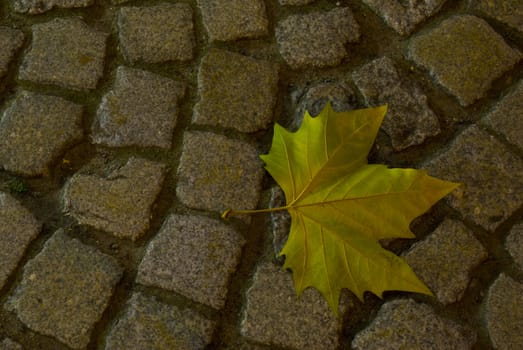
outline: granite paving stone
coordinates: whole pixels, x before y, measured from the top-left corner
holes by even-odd
[[[522,271],[523,269],[523,222],[514,226],[507,237],[505,243],[505,247],[506,249]]]
[[[24,42],[25,36],[22,31],[4,26],[0,26],[0,79],[6,74],[8,70],[8,66],[10,62],[13,58],[16,52],[20,49]]]
[[[456,137],[449,148],[445,152],[438,155],[423,166],[430,175],[451,181],[459,182],[463,184],[446,198],[449,204],[462,213],[465,218],[473,221],[489,230],[494,230],[504,220],[520,207],[523,202],[523,179],[520,175],[523,171],[523,162],[521,158],[513,154],[500,142],[474,124],[467,128]]]
[[[164,178],[165,167],[163,164],[139,158],[131,157],[126,164],[113,170],[107,175],[86,174],[78,173],[71,177],[64,187],[63,194],[63,212],[72,216],[81,224],[86,224],[111,233],[118,237],[123,238],[137,239],[149,228],[152,206],[161,189]]]
[[[489,289],[486,304],[486,316],[488,331],[494,348],[499,349],[519,349],[523,343],[523,285],[502,272]]]
[[[31,14],[33,15],[43,13],[50,10],[54,8],[71,8],[86,7],[90,6],[94,4],[94,0],[14,0],[13,5],[13,9],[15,12]]]
[[[0,350],[22,350],[23,348],[20,344],[14,341],[9,338],[4,338],[0,344]]]
[[[231,139],[214,133],[189,131],[184,133],[182,153],[178,170],[176,192],[178,197],[183,204],[191,208],[222,212],[228,208],[243,209],[254,209],[257,205],[260,194],[263,172],[262,163],[258,156],[258,151],[251,145],[245,142]]]
[[[65,148],[78,142],[83,138],[82,121],[83,107],[59,97],[44,95],[22,90],[16,94],[14,99],[6,109],[0,121],[0,168],[27,176],[48,175],[51,163],[62,154]]]
[[[409,56],[417,64],[427,69],[437,82],[457,98],[462,106],[468,106],[478,99],[482,98],[491,86],[492,82],[514,66],[521,58],[521,52],[511,48],[498,33],[493,30],[484,20],[474,16],[466,15],[459,15],[443,21],[438,27],[425,34],[413,38],[409,44]]]
[[[108,336],[105,347],[108,350],[149,349],[163,350],[184,349],[190,350],[203,349],[210,342],[215,324],[191,309],[183,309],[162,303],[153,298],[138,293],[134,293],[126,306],[125,314],[116,324]]]
[[[484,117],[483,122],[487,125],[491,126],[496,131],[504,135],[509,142],[523,149],[523,139],[521,136],[521,130],[523,130],[523,81],[520,81],[516,86],[514,90],[506,96]]]
[[[234,272],[240,257],[242,247],[245,241],[232,227],[214,219],[199,216],[171,215],[164,223],[160,231],[148,246],[144,257],[138,269],[137,282],[146,285],[156,286],[177,292],[195,301],[211,306],[216,309],[221,309],[225,303],[230,275]]]
[[[102,253],[95,249],[67,236],[60,228],[46,243],[41,252],[24,266],[24,272],[22,280],[5,305],[8,310],[15,312],[19,319],[28,327],[36,332],[56,338],[63,343],[75,349],[85,348],[89,341],[91,332],[95,323],[99,320],[108,304],[114,287],[121,277],[122,271],[115,259]]]
[[[387,57],[382,57],[366,64],[354,72],[352,76],[358,88],[365,98],[367,105],[371,106],[388,105],[387,114],[382,125],[383,130],[390,136],[393,148],[398,151],[422,143],[429,137],[439,134],[440,130],[438,119],[434,112],[427,106],[427,98],[420,89],[401,76],[391,59]]]
[[[340,322],[329,308],[326,302],[318,291],[311,288],[306,289],[299,298],[297,298],[290,273],[271,263],[262,263],[257,269],[253,279],[253,283],[247,292],[247,301],[241,324],[241,331],[242,335],[254,342],[296,349],[336,349],[338,345],[338,332],[340,328]]]
[[[402,35],[407,35],[414,31],[417,25],[436,13],[447,0],[424,0],[420,1],[414,0],[363,0],[372,10],[382,17],[387,24]]]
[[[275,33],[280,53],[283,58],[292,69],[296,69],[308,67],[318,67],[337,66],[348,54],[345,44],[357,42],[360,37],[359,26],[354,18],[350,9],[346,7],[342,7],[326,11],[292,15],[282,20],[277,24]]]
[[[275,105],[278,86],[278,70],[277,66],[267,61],[252,58],[223,50],[212,49],[203,59],[200,65],[198,77],[198,83],[199,101],[194,108],[193,120],[195,124],[218,126],[237,129],[242,132],[254,132],[266,128],[273,119],[273,109]]]
[[[195,43],[193,16],[193,11],[190,5],[185,3],[165,4],[147,7],[124,7],[120,9],[118,16],[118,24],[120,48],[126,60],[132,62],[143,61],[149,63],[156,63],[170,61],[188,61],[194,57]]]
[[[141,70],[121,66],[117,68],[114,86],[103,98],[97,113],[97,119],[93,127],[93,142],[110,146],[138,146],[143,147],[154,146],[167,149],[171,148],[172,142],[172,135],[179,110],[178,106],[179,100],[183,97],[185,89],[184,84],[162,76]]]
[[[463,295],[470,281],[469,272],[488,257],[488,253],[474,236],[461,222],[448,219],[441,223],[434,232],[421,242],[415,243],[403,257],[416,274],[431,290],[442,304],[448,304],[459,301]]]
[[[470,329],[437,315],[431,307],[425,304],[418,303],[410,299],[399,299],[386,302],[380,309],[377,315],[368,327],[356,335],[352,343],[352,347],[357,350],[412,349],[429,349],[438,350],[471,349],[476,341],[476,334]]]
[[[245,38],[256,38],[268,35],[268,19],[266,13],[266,9],[263,0],[198,0],[198,5],[201,11],[204,25],[208,34],[210,41],[230,41]]]
[[[279,0],[280,5],[305,5],[311,3],[316,0]]]
[[[3,249],[0,249],[0,289],[2,289],[8,277],[17,266],[25,251],[30,242],[37,236],[41,229],[41,225],[35,218],[30,211],[25,208],[15,199],[6,193],[0,192],[0,245]]]
[[[30,49],[24,57],[19,73],[19,79],[36,83],[56,85],[71,90],[83,91],[95,89],[99,80],[103,74],[107,34],[90,27],[82,19],[75,17],[68,18],[56,18],[48,22],[32,25],[32,44]]]
[[[517,30],[523,34],[523,7],[520,0],[470,0],[469,3],[472,8],[479,11],[484,15],[494,19],[504,24]]]

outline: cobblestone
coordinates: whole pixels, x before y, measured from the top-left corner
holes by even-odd
[[[180,201],[188,207],[221,212],[229,208],[254,209],[258,203],[261,187],[263,172],[257,150],[247,143],[230,139],[223,136],[207,132],[185,132],[184,136],[182,154],[178,171],[178,181],[176,192]]]
[[[183,97],[185,89],[184,84],[175,81],[146,71],[120,66],[116,72],[116,78],[113,89],[104,97],[97,113],[97,121],[93,127],[93,142],[114,146],[138,146],[143,147],[154,146],[169,149],[172,144],[172,134],[175,126],[178,113],[178,101]]]
[[[48,175],[51,162],[59,157],[65,148],[78,142],[83,138],[82,123],[82,106],[73,103],[59,97],[43,95],[27,91],[20,91],[5,111],[0,122],[0,167],[26,176]]]
[[[387,302],[381,307],[376,317],[368,327],[356,335],[352,343],[353,348],[358,350],[407,349],[436,349],[440,350],[465,349],[471,349],[476,341],[476,336],[471,330],[439,316],[427,305],[419,303],[409,299],[400,299]]]
[[[254,132],[266,128],[272,120],[273,109],[276,102],[278,79],[278,71],[276,66],[266,61],[255,59],[227,51],[213,49],[202,60],[199,70],[198,79],[199,101],[196,105],[193,117],[193,122],[204,125],[219,126],[236,129],[242,132]]]
[[[89,337],[95,323],[99,320],[111,297],[113,288],[120,278],[122,271],[114,258],[101,253],[94,248],[84,245],[77,240],[67,237],[63,230],[59,230],[48,240],[40,253],[25,265],[23,279],[5,305],[10,311],[14,311],[22,322],[34,331],[54,337],[76,350],[85,347],[89,341]]]
[[[487,229],[494,230],[500,223],[511,215],[523,203],[523,180],[519,174],[523,173],[523,161],[518,157],[514,155],[502,144],[494,138],[474,125],[468,128],[457,137],[449,149],[429,162],[424,166],[431,175],[451,181],[459,182],[463,185],[447,197],[450,205],[461,212],[465,218],[472,220]]]
[[[137,282],[143,284],[157,286],[177,292],[198,302],[206,304],[218,309],[224,306],[230,276],[234,271],[239,260],[244,239],[232,228],[216,220],[198,216],[171,215],[165,222],[160,231],[150,244],[140,265],[137,276]]]
[[[489,290],[486,302],[487,325],[491,341],[495,349],[516,349],[520,347],[523,342],[523,284],[519,283],[513,279],[502,273],[493,284]]]
[[[71,215],[81,224],[86,224],[111,233],[118,237],[127,238],[134,240],[141,236],[149,227],[152,206],[160,190],[164,179],[165,165],[133,157],[123,166],[114,170],[108,176],[102,176],[86,174],[75,174],[64,187],[63,200],[63,209],[66,214]]]
[[[0,344],[0,350],[21,350],[23,349],[22,346],[18,343],[8,338],[4,338]]]
[[[195,45],[193,14],[191,5],[183,3],[165,4],[147,7],[127,7],[121,8],[118,17],[119,39],[122,52],[126,59],[131,62],[143,61],[149,63],[154,63],[177,60],[182,61],[190,60],[194,57]]]
[[[55,7],[62,8],[69,8],[86,7],[90,6],[94,4],[94,0],[14,0],[13,6],[14,12],[33,14],[31,15],[43,13],[52,9]]]
[[[403,256],[405,260],[421,280],[426,283],[441,303],[446,304],[454,303],[461,299],[470,281],[469,272],[487,258],[488,253],[474,236],[460,221],[446,220],[426,239],[413,245],[411,249]]]
[[[189,309],[182,309],[162,303],[150,297],[145,296],[139,293],[134,293],[127,304],[125,313],[121,320],[114,327],[108,337],[105,349],[109,350],[146,349],[168,350],[177,349],[203,349],[210,342],[214,326],[214,322],[206,319],[197,313]]]
[[[8,66],[10,62],[13,58],[16,52],[20,49],[24,42],[25,37],[22,31],[7,27],[1,26],[0,29],[0,79],[7,73]]]
[[[0,245],[2,248],[0,251],[0,289],[2,289],[9,275],[13,272],[29,244],[39,234],[42,225],[35,219],[33,215],[16,200],[6,193],[0,192]]]
[[[280,5],[305,5],[311,3],[316,0],[279,0]]]
[[[523,223],[521,223],[516,225],[511,229],[510,233],[507,237],[505,243],[505,247],[519,267],[519,269],[523,271]]]
[[[363,66],[352,74],[354,80],[369,106],[388,105],[387,115],[382,124],[383,130],[390,136],[394,149],[399,151],[412,146],[421,144],[429,137],[439,134],[440,128],[437,116],[427,105],[427,97],[415,86],[401,78],[392,60],[388,56],[375,60]]]
[[[56,85],[68,89],[82,91],[94,89],[103,73],[107,34],[98,31],[90,27],[79,18],[57,18],[49,22],[32,25],[32,44],[29,51],[25,56],[19,71],[19,79],[26,80],[36,83]]]
[[[279,22],[276,28],[276,37],[281,55],[292,69],[297,69],[309,66],[318,67],[324,67],[338,65],[348,54],[345,44],[357,42],[360,36],[359,26],[353,16],[349,8],[338,8],[324,12],[316,12],[308,14],[291,15]]]
[[[229,41],[244,38],[253,38],[262,37],[268,35],[268,20],[264,3],[262,0],[198,0],[198,5],[201,9],[204,25],[207,31],[210,41]]]
[[[492,82],[516,64],[521,58],[521,54],[507,45],[503,38],[499,35],[482,19],[468,15],[456,16],[442,22],[440,26],[428,33],[414,38],[409,45],[409,55],[417,64],[427,69],[436,80],[441,85],[458,99],[461,105],[468,106],[478,99],[483,97],[491,86]]]
[[[472,1],[472,0],[468,2],[472,8],[479,11],[483,14],[496,20],[523,33],[523,8],[519,0],[486,0]]]

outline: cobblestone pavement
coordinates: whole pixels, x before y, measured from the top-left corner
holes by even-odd
[[[0,349],[246,349],[523,349],[523,2],[519,0],[148,0],[5,0],[0,2]],[[248,209],[281,203],[282,195],[257,156],[268,151],[274,121],[295,130],[305,109],[316,115],[328,99],[338,111],[388,103],[389,111],[369,160],[395,166],[425,168],[434,176],[465,184],[411,225],[418,239],[388,242],[388,248],[403,256],[433,291],[434,297],[388,291],[382,299],[367,293],[362,303],[347,291],[342,299],[342,317],[336,318],[316,290],[308,289],[296,300],[290,273],[281,269],[281,260],[276,255],[286,238],[289,220],[280,214],[220,221],[219,213],[228,207]]]

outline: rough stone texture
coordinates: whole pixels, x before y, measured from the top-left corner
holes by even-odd
[[[521,33],[523,33],[523,7],[520,0],[470,0],[470,4],[474,9],[478,10],[483,14],[519,31]]]
[[[352,74],[354,81],[365,98],[367,105],[374,106],[388,104],[387,115],[382,124],[383,130],[391,137],[392,145],[395,150],[402,150],[411,146],[423,143],[428,137],[437,135],[440,131],[439,123],[436,114],[427,106],[427,97],[415,86],[401,77],[390,58],[384,57],[370,62],[359,69]]]
[[[284,257],[280,257],[279,254],[287,241],[291,225],[291,215],[286,211],[276,211],[270,213],[272,237],[272,241],[274,252],[274,258],[283,264],[284,260]],[[273,208],[285,206],[286,202],[285,195],[280,186],[275,186],[270,189],[270,198],[269,207]]]
[[[21,91],[16,96],[14,100],[5,111],[0,122],[0,167],[27,176],[48,175],[51,162],[57,158],[66,147],[80,141],[83,137],[82,122],[82,106],[73,103],[58,97],[43,95],[26,91]]]
[[[4,76],[7,72],[9,64],[15,54],[20,48],[24,42],[24,35],[22,31],[2,26],[0,29],[0,78]]]
[[[87,7],[94,4],[94,0],[14,0],[13,4],[13,8],[15,12],[32,14],[39,14],[50,10],[55,7],[60,8],[68,8]]]
[[[120,66],[117,70],[114,88],[104,96],[97,113],[97,120],[93,126],[93,142],[114,146],[139,146],[143,147],[154,146],[169,149],[172,143],[172,136],[178,113],[178,101],[183,97],[185,89],[183,84],[167,78],[141,70]]]
[[[14,270],[29,244],[39,233],[41,226],[30,212],[26,209],[16,200],[8,194],[0,192],[0,248],[0,278],[0,289],[3,287],[8,277]]]
[[[104,348],[108,350],[149,349],[163,350],[186,349],[203,349],[211,340],[214,323],[195,312],[189,309],[180,309],[175,306],[164,304],[150,297],[145,296],[139,293],[134,293],[127,304],[125,313],[109,334]]]
[[[418,24],[422,22],[437,12],[446,1],[447,0],[364,0],[362,1],[374,10],[378,15],[382,17],[387,24],[399,33],[403,35],[410,34]]]
[[[476,336],[472,331],[439,316],[428,306],[409,299],[400,299],[387,302],[381,307],[376,317],[368,327],[356,335],[352,343],[352,347],[357,350],[412,349],[429,349],[438,350],[471,349],[476,341]]]
[[[198,0],[198,5],[201,9],[204,25],[207,31],[210,41],[225,41],[236,40],[242,38],[254,38],[268,35],[268,21],[265,6],[263,0]]]
[[[312,2],[316,0],[279,0],[280,5],[303,5],[311,3]]]
[[[472,220],[489,230],[493,230],[523,204],[523,179],[520,174],[523,174],[523,161],[512,153],[502,144],[492,136],[473,125],[458,135],[447,151],[441,154],[423,166],[431,175],[451,181],[459,182],[464,184],[446,198],[452,207],[460,211],[466,219]]]
[[[42,251],[25,265],[23,279],[6,304],[7,309],[15,312],[20,320],[31,329],[37,332],[54,337],[76,350],[86,347],[89,340],[93,325],[98,321],[107,305],[112,294],[112,290],[121,277],[122,271],[115,259],[79,242],[66,236],[62,230],[58,230],[46,243]]]
[[[510,233],[507,237],[505,242],[505,246],[507,250],[514,260],[518,265],[521,270],[523,270],[523,223],[516,225],[511,229]]]
[[[42,84],[50,84],[74,90],[82,91],[96,88],[97,83],[103,73],[107,34],[95,30],[86,25],[80,18],[57,18],[49,22],[32,25],[32,43],[31,48],[25,56],[19,72],[20,79]]]
[[[523,150],[523,139],[521,136],[521,130],[523,130],[523,81],[520,81],[512,92],[503,98],[504,99],[497,105],[482,121],[504,135],[508,141],[518,146]]]
[[[523,284],[520,283],[502,273],[496,280],[491,287],[488,293],[486,304],[486,313],[487,325],[491,341],[496,349],[519,349],[523,343]]]
[[[192,208],[223,212],[228,208],[235,208],[254,209],[258,202],[263,174],[262,164],[256,149],[247,143],[230,139],[223,136],[207,132],[185,132],[183,142],[182,154],[178,171],[176,192],[182,203]]]
[[[298,300],[297,299],[290,273],[271,263],[264,263],[257,268],[253,284],[247,292],[247,302],[241,325],[241,331],[242,335],[255,342],[297,349],[336,349],[338,345],[338,331],[341,325],[319,292],[310,288],[305,290]]]
[[[266,128],[272,120],[272,115],[275,104],[278,85],[278,70],[276,66],[268,62],[221,50],[212,49],[203,59],[200,65],[198,79],[200,101],[196,104],[192,122],[205,125],[222,126],[228,128],[234,128],[242,132],[253,132]]]
[[[334,66],[338,64],[346,57],[348,53],[345,47],[346,43],[357,42],[360,36],[359,27],[352,14],[349,8],[343,7],[324,12],[318,12],[307,14],[292,15],[279,22],[276,28],[276,37],[279,47],[280,53],[289,66],[294,69],[303,68],[307,66],[319,67]]]
[[[23,349],[21,345],[18,343],[8,338],[4,338],[0,344],[0,350],[21,350]]]
[[[164,223],[160,231],[149,245],[137,274],[137,283],[156,286],[175,291],[198,302],[206,304],[218,309],[224,306],[229,278],[234,271],[239,260],[244,239],[231,227],[219,221],[205,217],[193,216],[171,215]]]
[[[175,60],[184,61],[190,60],[194,57],[195,41],[192,7],[188,4],[179,3],[177,4],[164,4],[148,7],[127,7],[121,8],[118,17],[120,47],[126,59],[131,62],[142,61],[150,63],[155,63]]]
[[[493,81],[515,65],[521,58],[521,54],[506,44],[502,37],[498,34],[483,20],[474,16],[465,15],[453,17],[443,22],[439,26],[428,33],[414,38],[409,45],[409,55],[416,63],[427,69],[437,82],[458,98],[461,105],[468,106],[478,99],[484,96]]]
[[[112,171],[106,177],[84,174],[75,174],[64,187],[63,202],[64,212],[76,218],[80,224],[87,224],[112,233],[116,236],[135,240],[149,228],[152,206],[160,191],[164,176],[165,165],[133,157],[123,166]]]
[[[469,283],[469,272],[488,257],[488,253],[474,236],[462,223],[452,220],[446,220],[426,239],[413,245],[411,249],[403,256],[406,261],[420,279],[425,282],[441,303],[448,304],[455,302],[461,299]]]

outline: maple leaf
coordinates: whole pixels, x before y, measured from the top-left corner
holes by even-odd
[[[434,204],[459,185],[429,176],[424,170],[389,168],[385,165],[367,164],[367,157],[386,112],[386,106],[343,112],[334,112],[329,102],[319,115],[313,119],[306,111],[301,127],[294,134],[275,123],[272,145],[268,154],[261,156],[267,170],[285,192],[286,203],[284,207],[251,211],[231,210],[224,212],[223,217],[237,214],[281,210],[287,210],[291,216],[291,226],[288,239],[280,254],[285,256],[284,268],[292,270],[294,282],[298,297],[306,287],[313,287],[320,291],[333,311],[337,314],[339,299],[342,288],[349,288],[361,301],[366,290],[381,297],[385,290],[397,290],[415,292],[432,295],[430,291],[417,277],[405,261],[380,245],[379,240],[389,238],[416,238],[409,228],[411,221],[429,209]]]

